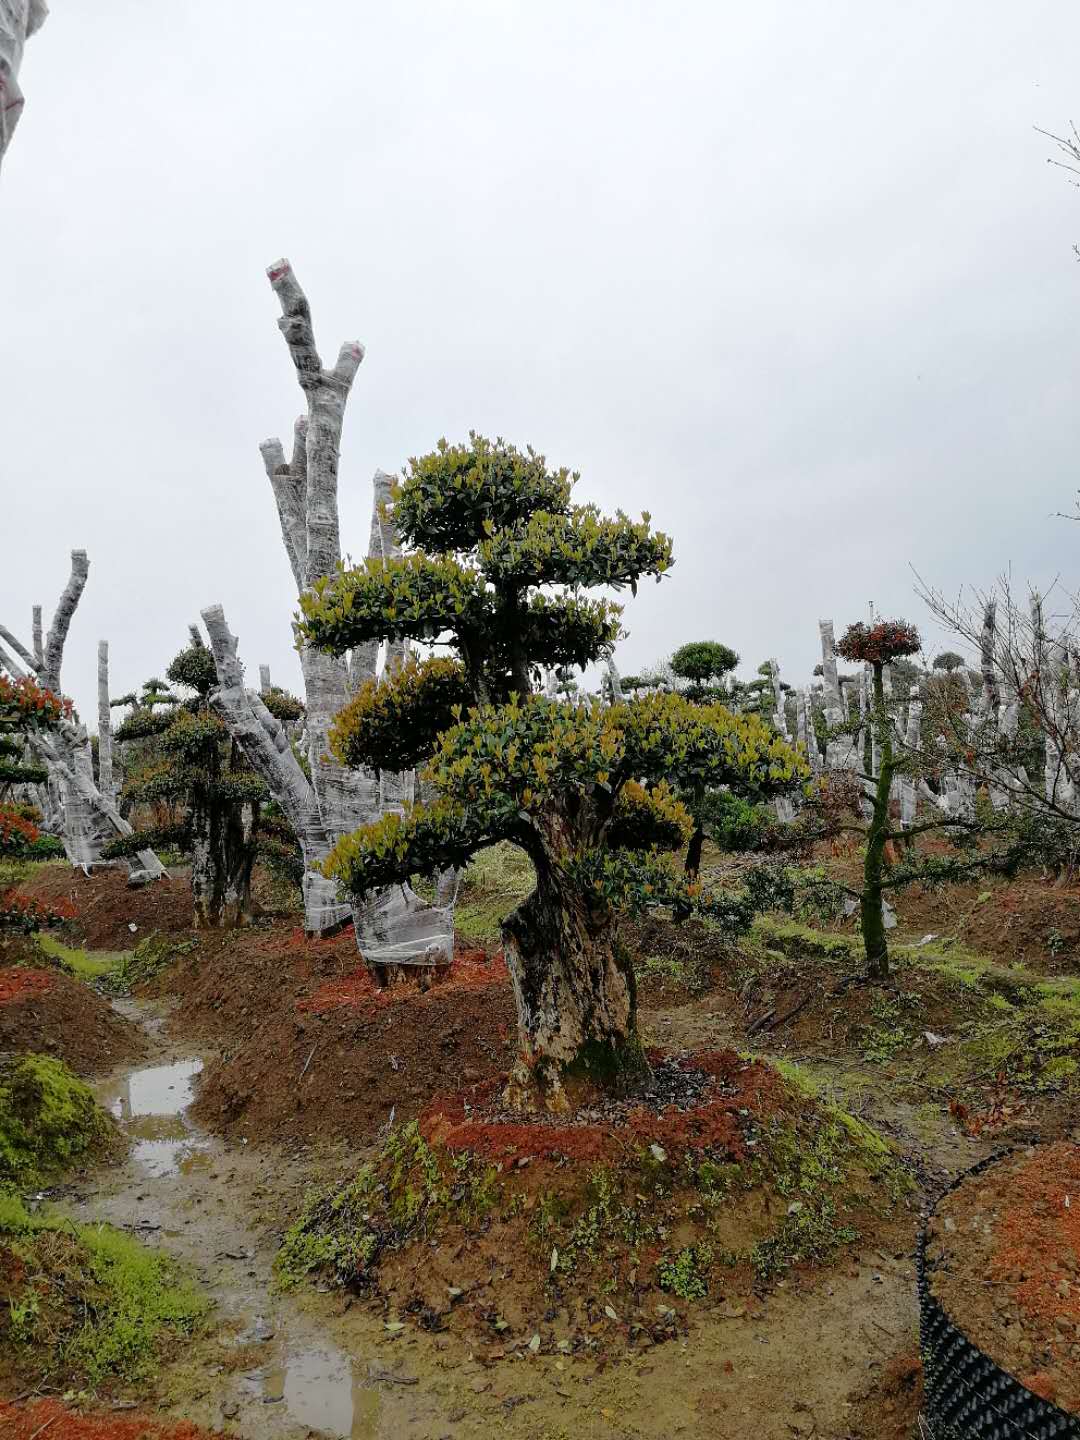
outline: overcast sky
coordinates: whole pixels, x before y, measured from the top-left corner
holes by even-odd
[[[742,653],[745,673],[775,654],[787,679],[801,682],[818,658],[817,618],[862,619],[868,603],[922,622],[909,565],[947,588],[988,583],[1004,567],[1038,583],[1075,575],[1080,533],[1051,513],[1071,506],[1076,486],[1080,201],[1033,126],[1059,130],[1080,113],[1080,8],[1063,0],[921,0],[903,5],[849,0],[521,0],[321,0],[53,0],[49,20],[28,44],[21,79],[27,106],[0,175],[0,620],[25,634],[34,600],[51,613],[75,546],[90,552],[90,579],[69,638],[62,679],[93,728],[97,639],[110,639],[115,694],[162,670],[204,605],[223,601],[252,680],[267,661],[277,681],[299,688],[289,622],[296,600],[257,443],[290,430],[301,402],[264,266],[286,254],[308,292],[324,359],[355,337],[368,348],[347,412],[341,466],[343,544],[359,555],[367,542],[371,475],[474,428],[534,447],[582,472],[579,497],[652,516],[676,541],[672,576],[629,601],[620,664],[633,671],[691,638],[720,638]]]

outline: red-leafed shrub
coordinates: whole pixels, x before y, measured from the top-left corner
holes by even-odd
[[[32,845],[38,840],[40,833],[37,826],[9,807],[0,806],[0,856],[16,856],[25,854]]]
[[[12,890],[0,897],[0,929],[17,929],[27,933],[43,927],[62,925],[75,917],[74,908],[63,903],[46,906],[34,899]]]
[[[0,675],[0,720],[46,726],[72,716],[72,702],[42,687],[29,676],[14,680],[5,675]]]
[[[840,655],[849,660],[855,661],[888,663],[896,659],[917,653],[921,648],[921,640],[916,627],[901,619],[877,622],[873,627],[861,622],[848,627],[837,647]]]

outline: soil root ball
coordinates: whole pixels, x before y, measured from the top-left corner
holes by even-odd
[[[928,1419],[934,1433],[952,1440],[978,1440],[1005,1435],[1045,1440],[1080,1440],[1080,1368],[1074,1356],[1080,1333],[1080,1146],[1067,1141],[991,1156],[961,1176],[941,1197],[923,1225],[918,1251],[920,1330]]]

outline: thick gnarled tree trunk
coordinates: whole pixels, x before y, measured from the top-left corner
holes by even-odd
[[[647,1083],[650,1073],[638,1033],[634,973],[631,959],[618,942],[618,916],[612,906],[574,880],[568,862],[594,844],[604,821],[587,806],[579,806],[573,815],[554,807],[533,821],[526,846],[538,875],[535,889],[502,923],[502,937],[517,1010],[519,1053],[508,1082],[505,1100],[514,1109],[568,1113],[593,1096],[633,1094]]]
[[[593,903],[587,895],[541,866],[536,889],[503,923],[502,936],[518,1014],[519,1053],[507,1086],[506,1100],[514,1109],[566,1113],[596,1094],[625,1095],[643,1087],[650,1073],[637,1031],[635,984],[631,959],[618,945],[616,916],[605,902]]]
[[[255,853],[252,841],[256,812],[251,803],[221,805],[197,805],[192,817],[191,884],[196,925],[209,928],[236,928],[249,924],[252,917],[251,887]]]

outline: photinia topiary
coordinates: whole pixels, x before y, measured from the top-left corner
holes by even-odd
[[[632,1092],[650,1073],[637,1031],[633,966],[617,942],[620,912],[655,906],[710,915],[732,930],[746,926],[758,907],[775,902],[784,885],[770,871],[753,870],[738,890],[713,892],[686,878],[670,854],[684,844],[692,821],[673,790],[697,784],[724,785],[755,799],[798,784],[807,773],[800,755],[759,719],[669,693],[606,707],[596,700],[561,700],[532,692],[542,667],[583,666],[607,656],[620,632],[620,606],[580,593],[591,586],[634,590],[643,576],[664,576],[672,564],[670,540],[620,513],[613,519],[571,500],[576,475],[549,468],[541,455],[472,435],[467,445],[447,446],[411,463],[393,495],[395,526],[412,551],[398,560],[346,570],[301,598],[300,638],[335,654],[379,638],[443,640],[457,656],[406,666],[377,688],[368,687],[338,718],[332,738],[335,754],[349,764],[400,769],[419,763],[425,803],[365,827],[337,842],[324,869],[356,897],[445,867],[464,865],[479,849],[507,840],[527,852],[537,872],[536,890],[503,922],[504,947],[517,1003],[519,1048],[505,1098],[512,1107],[565,1111],[584,1094]]]
[[[15,785],[41,783],[47,779],[47,767],[25,759],[26,739],[33,730],[49,730],[74,714],[72,703],[42,686],[30,676],[14,679],[0,672],[0,797]]]
[[[846,659],[873,664],[886,664],[896,659],[917,653],[921,648],[921,642],[917,629],[903,619],[876,622],[873,626],[861,622],[849,626],[837,646],[838,653]]]

